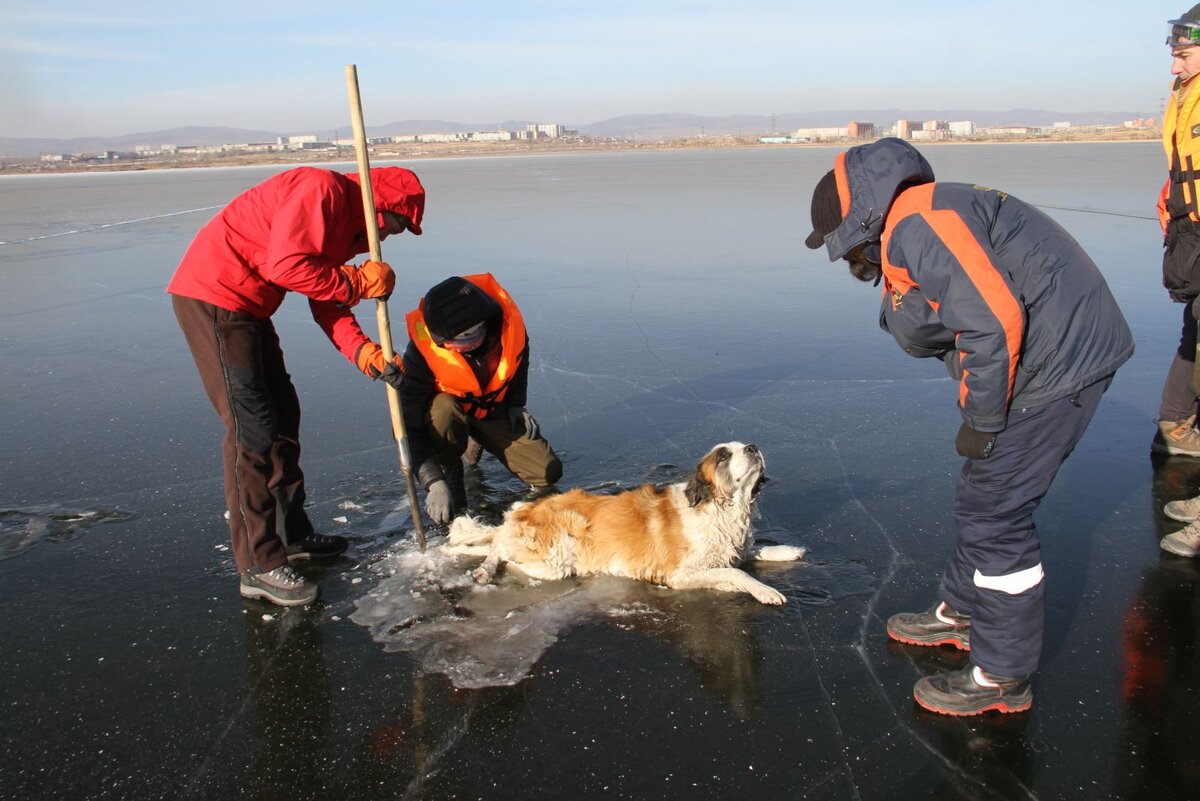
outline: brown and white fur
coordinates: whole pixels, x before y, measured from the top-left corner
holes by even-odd
[[[509,562],[532,578],[547,580],[598,573],[634,578],[679,589],[702,588],[750,594],[763,604],[785,604],[784,595],[736,568],[748,560],[793,561],[803,558],[804,548],[771,546],[755,549],[751,523],[754,501],[764,481],[765,459],[756,445],[731,442],[717,445],[704,456],[690,480],[661,488],[648,484],[613,495],[596,495],[577,489],[535,501],[514,503],[499,526],[488,526],[465,515],[452,521],[447,549],[454,554],[487,556],[473,574],[478,583],[489,583],[501,562]]]

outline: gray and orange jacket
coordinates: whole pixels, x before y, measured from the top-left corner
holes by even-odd
[[[839,154],[834,169],[844,222],[826,238],[830,260],[838,260],[859,243],[880,239],[884,287],[879,324],[912,356],[956,359],[961,369],[958,400],[964,422],[978,431],[999,431],[1006,427],[1008,410],[1044,404],[1068,396],[1114,373],[1134,353],[1132,334],[1100,271],[1080,246],[1061,226],[1037,209],[1005,193],[969,184],[935,182],[932,168],[914,147],[899,139],[887,138]]]
[[[527,333],[520,310],[509,294],[490,273],[462,276],[489,295],[499,305],[499,315],[487,321],[487,332],[484,342],[471,359],[437,344],[427,329],[424,316],[424,300],[405,316],[409,340],[403,356],[403,377],[400,394],[413,465],[425,489],[444,475],[433,458],[433,446],[426,429],[425,417],[436,395],[444,392],[458,398],[465,412],[476,419],[498,417],[509,408],[526,405],[529,348]]]

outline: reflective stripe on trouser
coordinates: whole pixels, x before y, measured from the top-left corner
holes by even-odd
[[[444,467],[462,456],[466,448],[468,436],[474,437],[487,451],[498,458],[513,473],[524,482],[535,487],[544,487],[556,482],[563,474],[561,462],[545,438],[530,439],[522,433],[513,432],[506,414],[500,411],[501,417],[480,420],[466,415],[455,396],[440,392],[434,399],[425,418],[434,457]]]
[[[232,312],[199,300],[172,296],[175,312],[196,363],[205,391],[226,429],[223,445],[225,495],[232,547],[239,572],[265,572],[288,563],[283,543],[306,538],[313,530],[304,508],[305,495],[303,474],[299,467],[300,449],[299,436],[300,406],[287,370],[272,321]]]
[[[1007,428],[999,434],[991,457],[985,460],[967,460],[959,477],[954,507],[957,538],[941,584],[939,597],[960,613],[971,614],[971,662],[996,675],[1025,677],[1036,670],[1041,654],[1044,625],[1044,600],[1040,546],[1033,515],[1062,465],[1086,430],[1112,377],[1090,385],[1077,395],[1035,407],[1010,410]]]

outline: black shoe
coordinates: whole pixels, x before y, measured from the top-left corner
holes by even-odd
[[[957,716],[969,716],[991,711],[1013,713],[1027,711],[1032,706],[1032,693],[1028,677],[1003,677],[988,673],[973,665],[969,665],[961,670],[922,678],[914,685],[914,697],[919,705],[933,712]]]
[[[296,606],[309,604],[318,596],[318,588],[316,584],[301,577],[287,565],[265,572],[253,574],[245,573],[240,576],[240,594],[246,598],[261,598],[281,606]]]
[[[463,456],[466,465],[471,466],[477,465],[481,457],[483,449],[481,444],[473,438],[468,438],[466,449]]]
[[[971,620],[970,616],[957,613],[944,602],[939,602],[927,611],[919,613],[901,613],[891,616],[887,623],[887,633],[892,639],[909,644],[925,646],[951,645],[961,650],[970,650],[969,640]]]
[[[347,550],[348,542],[346,538],[338,535],[325,535],[314,533],[296,543],[284,545],[289,562],[310,559],[330,558],[338,556]]]

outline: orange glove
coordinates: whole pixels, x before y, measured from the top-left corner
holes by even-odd
[[[395,354],[390,364],[386,361],[381,347],[376,343],[369,341],[359,347],[355,355],[355,363],[362,372],[373,380],[383,378],[385,382],[399,389],[402,377],[402,359],[399,354]]]
[[[349,265],[339,267],[347,283],[347,300],[341,304],[344,308],[351,308],[364,298],[382,298],[386,300],[394,290],[395,276],[391,267],[385,262],[367,260],[359,268]]]

